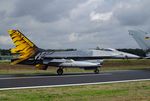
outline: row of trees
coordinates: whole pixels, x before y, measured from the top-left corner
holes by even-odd
[[[145,56],[145,52],[141,49],[117,49],[117,50],[129,53],[137,55],[143,57]],[[0,55],[11,55],[11,53],[9,49],[0,49]],[[56,50],[48,49],[50,51],[73,51],[77,49],[60,49]]]
[[[0,55],[11,55],[11,53],[9,49],[0,49]]]
[[[139,56],[144,57],[146,56],[146,52],[141,49],[116,49],[120,51],[129,53],[134,54]]]

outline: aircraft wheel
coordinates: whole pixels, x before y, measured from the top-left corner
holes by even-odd
[[[62,75],[63,73],[63,69],[59,68],[57,71],[57,73],[58,75]]]
[[[94,71],[95,74],[99,74],[99,72],[100,72],[98,68],[97,67]]]

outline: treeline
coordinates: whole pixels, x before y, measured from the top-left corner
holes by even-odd
[[[10,49],[0,49],[0,55],[11,55]]]
[[[116,49],[120,51],[129,53],[137,55],[143,57],[147,56],[146,55],[145,51],[144,51],[141,49]]]
[[[146,56],[145,52],[141,49],[116,49],[120,51],[129,53],[134,54],[139,56],[144,57]],[[0,49],[0,55],[11,55],[11,53],[9,49]],[[74,51],[77,49],[56,49],[58,50],[50,49],[46,49],[49,51]]]

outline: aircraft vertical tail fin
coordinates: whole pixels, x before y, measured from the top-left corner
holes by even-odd
[[[137,30],[129,30],[129,35],[131,35],[142,49],[146,51],[150,49],[150,36],[149,38],[150,35],[147,33],[143,31],[139,30],[135,31]]]
[[[11,49],[11,53],[15,53],[19,54],[19,57],[16,59],[10,64],[16,64],[21,62],[25,60],[30,58],[31,57],[35,55],[38,49],[38,47],[25,36],[18,30],[8,30],[8,32],[12,40],[15,45],[15,46],[16,47]]]

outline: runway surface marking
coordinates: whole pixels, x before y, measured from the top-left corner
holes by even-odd
[[[0,91],[7,90],[14,90],[25,89],[29,89],[42,88],[55,87],[63,87],[72,86],[76,86],[89,85],[103,84],[107,84],[120,83],[131,82],[144,81],[150,81],[150,79],[136,79],[134,80],[128,80],[116,81],[102,82],[88,83],[72,84],[68,84],[60,85],[54,85],[40,86],[36,86],[24,87],[20,87],[6,88],[0,88]]]

